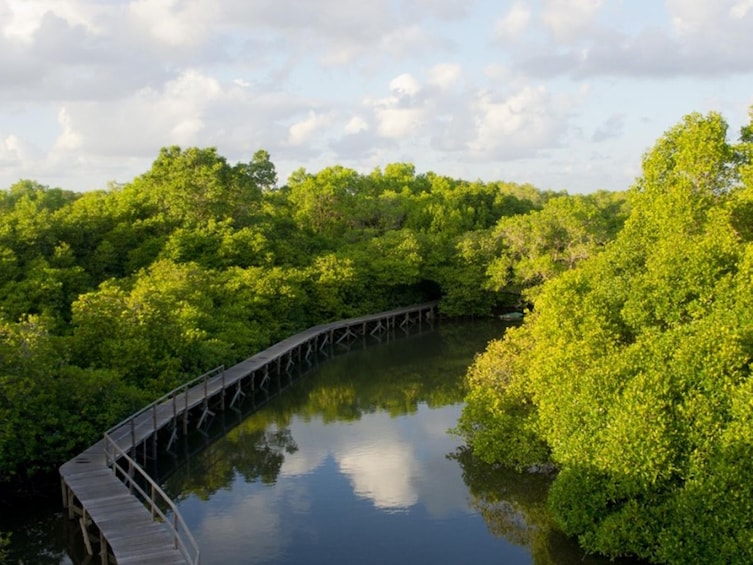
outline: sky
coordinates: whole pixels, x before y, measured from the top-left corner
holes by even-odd
[[[0,0],[0,189],[24,179],[80,192],[128,182],[149,169],[162,146],[213,147],[231,163],[248,162],[259,148],[269,151],[282,185],[290,173],[301,167],[312,173],[337,164],[365,173],[394,162],[412,162],[417,170],[470,180],[518,182],[571,193],[627,189],[640,173],[641,158],[661,134],[691,112],[720,111],[730,125],[729,138],[734,141],[753,104],[753,0],[133,0]]]

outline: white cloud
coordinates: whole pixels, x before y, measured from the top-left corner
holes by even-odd
[[[671,22],[675,32],[681,36],[692,35],[699,32],[711,22],[718,20],[719,16],[725,12],[725,3],[729,4],[729,0],[666,0],[667,8],[670,14]]]
[[[744,18],[753,7],[753,0],[740,0],[734,3],[729,12],[732,17],[738,19]]]
[[[63,0],[5,0],[0,6],[0,14],[1,20],[0,28],[6,37],[28,44],[33,41],[35,34],[39,31],[45,17],[53,15],[63,20],[72,26],[83,26],[89,33],[96,33],[100,31],[100,27],[95,23],[93,17],[97,12],[96,8],[87,2]]]
[[[315,112],[311,110],[306,118],[293,124],[289,128],[289,132],[288,143],[293,146],[299,146],[310,141],[312,137],[315,133],[320,132],[331,123],[332,119],[329,115]]]
[[[19,167],[0,170],[0,184],[12,184],[21,175],[76,189],[104,185],[108,179],[128,180],[141,173],[162,144],[214,145],[229,158],[244,158],[261,146],[271,151],[280,171],[325,166],[345,160],[355,168],[381,166],[390,160],[409,160],[426,169],[477,175],[491,174],[491,155],[508,163],[520,156],[542,155],[541,149],[556,147],[562,130],[581,127],[581,144],[612,130],[597,131],[601,117],[624,111],[626,123],[637,124],[644,106],[633,103],[637,81],[624,82],[624,95],[608,89],[611,98],[598,98],[606,82],[639,77],[651,101],[671,96],[680,102],[663,109],[662,128],[678,117],[669,114],[705,108],[703,101],[724,92],[726,107],[743,116],[750,99],[750,76],[753,72],[753,0],[668,0],[664,2],[607,2],[596,0],[512,0],[503,7],[490,1],[440,0],[397,0],[388,3],[327,0],[311,3],[288,0],[106,0],[0,0],[0,143],[5,161],[13,160]],[[557,107],[556,100],[584,79],[597,86],[589,98],[600,107],[582,124],[590,109],[573,116]],[[526,109],[524,119],[507,107],[513,98],[537,83],[548,91],[540,115]],[[662,131],[644,130],[645,140],[630,147],[645,147]],[[517,150],[492,132],[524,140]],[[26,151],[15,151],[8,139],[20,140]],[[521,121],[532,128],[515,129]]]
[[[398,96],[415,96],[421,89],[420,83],[413,77],[409,74],[405,73],[393,78],[389,85],[390,89]]]
[[[82,134],[77,130],[69,112],[64,106],[58,113],[58,122],[62,131],[55,143],[55,149],[62,151],[74,151],[80,149],[82,145]]]
[[[34,150],[22,139],[12,134],[5,137],[0,137],[0,166],[6,169],[14,169],[26,162],[34,158]]]
[[[681,76],[687,77],[734,76],[753,72],[753,35],[749,31],[753,26],[753,11],[748,10],[749,0],[666,0],[667,19],[663,25],[645,25],[628,31],[616,26],[610,28],[596,22],[598,3],[594,0],[580,0],[572,5],[572,13],[567,17],[564,0],[551,1],[543,16],[552,32],[561,41],[557,49],[534,47],[516,54],[515,66],[519,71],[538,77],[550,77],[568,75],[578,78],[586,77],[631,76],[665,79]]]
[[[420,57],[434,57],[439,53],[451,51],[454,44],[454,40],[440,36],[421,25],[414,24],[412,25],[398,26],[393,29],[385,29],[381,34],[378,43],[373,46],[374,52],[378,54],[389,54],[390,57],[400,59],[410,59]]]
[[[368,131],[369,127],[368,123],[364,119],[359,116],[353,116],[345,126],[345,132],[349,134],[356,134],[362,131]]]
[[[412,108],[384,107],[375,109],[375,114],[378,122],[377,129],[380,135],[388,138],[399,139],[414,133],[419,130],[423,123],[425,118],[425,110],[421,108]]]
[[[485,160],[504,159],[534,156],[541,149],[555,147],[564,131],[566,123],[562,110],[544,86],[527,86],[507,97],[499,97],[488,91],[482,91],[477,94],[474,107],[475,119],[475,129],[473,139],[468,143],[469,155],[475,159]]]
[[[425,123],[428,109],[427,102],[418,96],[422,91],[422,87],[418,80],[408,73],[404,73],[390,80],[389,87],[392,94],[388,97],[373,99],[367,98],[364,103],[367,108],[371,108],[373,113],[377,131],[383,137],[397,139],[416,133]]]
[[[602,6],[602,0],[545,0],[541,18],[544,24],[557,40],[564,41],[571,41],[578,38],[581,33],[592,24]]]
[[[430,69],[429,74],[428,82],[442,90],[446,90],[458,83],[462,76],[463,72],[461,65],[457,64],[444,63],[436,65]]]
[[[511,8],[506,15],[500,18],[496,21],[494,29],[496,37],[503,40],[512,39],[518,39],[528,27],[531,17],[531,13],[530,8],[521,2],[516,2]]]
[[[108,152],[113,153],[126,152],[132,154],[145,145],[142,140],[147,139],[158,146],[175,144],[186,145],[199,143],[206,126],[205,116],[208,108],[217,103],[228,101],[217,80],[194,70],[187,70],[173,80],[166,83],[161,91],[146,87],[122,101],[96,103],[84,102],[67,104],[58,116],[62,131],[54,147],[58,151]],[[156,151],[153,144],[150,152]]]
[[[159,42],[175,47],[194,45],[201,42],[218,16],[218,6],[213,2],[205,2],[198,0],[134,0],[128,4],[128,11],[136,26],[146,29],[147,33]]]

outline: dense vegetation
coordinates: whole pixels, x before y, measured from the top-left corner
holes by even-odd
[[[469,182],[427,173],[418,175],[411,164],[391,164],[366,176],[336,165],[314,174],[299,169],[279,188],[275,168],[267,153],[260,149],[248,163],[230,164],[213,149],[164,147],[149,170],[126,185],[80,194],[24,180],[0,192],[0,483],[21,480],[56,466],[130,412],[205,369],[240,360],[290,334],[314,324],[441,297],[444,314],[485,314],[518,301],[519,290],[537,285],[587,257],[613,236],[624,218],[621,195],[566,196],[510,183]]]
[[[721,116],[692,114],[667,132],[643,158],[643,173],[630,193],[631,212],[621,232],[603,250],[542,285],[535,294],[535,307],[522,326],[508,332],[503,340],[493,342],[469,371],[470,392],[459,428],[480,458],[516,468],[556,468],[548,505],[565,533],[577,536],[586,549],[612,556],[631,555],[662,563],[753,563],[753,483],[750,479],[750,463],[753,458],[753,201],[753,124],[743,128],[738,143],[727,141],[727,125]]]

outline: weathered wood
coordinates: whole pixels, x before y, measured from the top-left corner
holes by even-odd
[[[155,521],[155,515],[162,515],[155,502],[155,488],[166,498],[159,488],[135,462],[138,446],[143,446],[143,460],[147,460],[147,442],[152,439],[155,456],[157,432],[168,426],[172,427],[168,449],[177,437],[178,419],[182,418],[182,429],[184,436],[188,433],[189,414],[200,407],[201,413],[197,428],[215,414],[208,406],[219,398],[221,409],[226,408],[225,395],[228,387],[237,386],[230,408],[242,394],[241,386],[244,380],[249,379],[253,390],[257,372],[264,375],[258,387],[264,388],[270,380],[270,364],[280,378],[283,357],[287,356],[286,372],[290,372],[295,354],[300,365],[304,345],[306,349],[304,358],[309,363],[313,352],[359,336],[366,338],[369,324],[375,324],[370,335],[395,327],[398,317],[403,317],[400,327],[433,318],[436,303],[429,303],[317,326],[283,340],[263,351],[229,368],[218,368],[187,383],[136,413],[105,433],[105,437],[60,467],[64,504],[72,520],[77,513],[81,515],[81,527],[86,528],[89,520],[99,528],[102,563],[108,563],[108,545],[119,565],[134,563],[142,565],[170,565],[174,563],[198,562],[198,548],[173,503],[167,499],[174,512],[175,521],[183,524],[184,533],[196,549],[195,557],[189,557],[185,543],[182,552],[178,550],[178,533]],[[143,504],[133,493],[142,489],[132,481],[134,469],[152,483],[150,492],[142,492]],[[88,552],[92,551],[90,538],[85,530],[83,534]],[[128,467],[118,467],[118,459],[128,460]],[[111,454],[108,458],[106,448]]]

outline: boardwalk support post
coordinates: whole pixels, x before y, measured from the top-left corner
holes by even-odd
[[[86,548],[87,554],[91,556],[94,555],[88,530],[87,525],[87,516],[85,508],[83,514],[79,519],[79,522],[83,537],[84,543]]]
[[[245,397],[245,393],[242,390],[242,385],[241,387],[242,382],[239,380],[237,384],[236,390],[232,399],[230,403],[230,407],[233,408],[236,402],[243,397]]]

